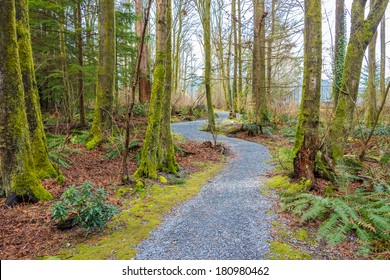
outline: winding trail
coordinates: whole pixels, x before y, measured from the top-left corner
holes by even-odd
[[[140,244],[137,251],[136,259],[161,259],[165,260],[172,259],[177,260],[184,259],[240,259],[244,260],[255,259],[263,259],[269,251],[270,232],[273,215],[266,214],[272,207],[272,201],[260,193],[262,178],[272,167],[265,161],[271,157],[266,147],[255,143],[227,137],[218,136],[218,142],[222,142],[231,147],[237,156],[230,161],[225,169],[202,188],[201,192],[190,200],[177,207],[163,220],[161,225],[151,232],[151,236]],[[189,139],[199,141],[212,141],[211,134],[199,130],[205,121],[192,121],[194,122],[177,123],[172,125],[174,133],[182,134]],[[227,118],[228,113],[219,113],[221,119]]]

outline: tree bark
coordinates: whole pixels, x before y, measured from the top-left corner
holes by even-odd
[[[151,94],[151,85],[148,72],[148,61],[147,44],[144,44],[143,46],[140,64],[139,83],[139,100],[141,104],[149,103]],[[136,34],[139,39],[142,35],[144,23],[145,19],[143,13],[143,4],[142,0],[136,0],[135,3],[136,13],[137,19],[135,24],[136,26]]]
[[[231,7],[231,20],[233,36],[233,46],[234,50],[233,59],[233,71],[232,92],[233,102],[232,107],[234,112],[238,112],[238,100],[237,95],[238,91],[237,90],[237,86],[238,62],[237,33],[237,25],[236,4],[236,0],[232,0]]]
[[[336,8],[335,17],[336,21],[335,26],[335,41],[334,54],[333,77],[333,85],[332,89],[334,102],[333,112],[336,109],[340,92],[342,79],[342,74],[344,65],[346,44],[346,24],[345,15],[344,0],[336,0]]]
[[[272,62],[273,64],[272,58],[272,54],[273,42],[275,35],[275,20],[276,14],[275,7],[277,0],[272,0],[271,7],[271,24],[270,33],[268,37],[267,54],[267,76],[266,74],[267,82],[266,86],[267,90],[266,95],[268,99],[271,98],[271,94],[272,86],[271,88],[272,82]]]
[[[52,178],[57,176],[57,172],[52,165],[48,157],[48,150],[46,140],[46,136],[44,131],[40,107],[39,100],[38,90],[35,78],[34,66],[32,52],[29,22],[28,5],[27,0],[15,0],[16,16],[16,24],[19,59],[24,91],[25,102],[28,124],[30,133],[31,149],[36,171],[39,178]]]
[[[367,97],[366,110],[366,124],[368,127],[372,127],[375,121],[377,108],[376,95],[376,50],[377,32],[375,31],[373,36],[369,44],[368,49],[368,66],[369,70],[368,77]],[[370,8],[372,9],[373,4],[373,0],[370,0]]]
[[[155,179],[157,176],[157,171],[159,166],[158,157],[158,147],[160,143],[160,132],[161,128],[160,123],[161,118],[162,100],[164,92],[164,87],[166,71],[165,64],[167,52],[166,49],[167,31],[168,33],[167,24],[167,5],[169,0],[157,0],[156,3],[157,8],[156,13],[156,59],[154,73],[154,81],[152,86],[152,90],[148,118],[148,124],[145,136],[145,140],[142,148],[140,165],[134,175],[136,177],[142,177]]]
[[[92,127],[90,133],[90,140],[87,144],[87,149],[92,149],[102,141],[108,140],[112,136],[113,130],[113,105],[115,81],[116,63],[115,65],[116,55],[115,20],[115,0],[101,0],[99,3],[99,44],[98,67],[98,74],[96,96],[94,111],[94,117]]]
[[[384,15],[381,22],[380,41],[381,50],[380,63],[380,100],[384,100],[386,92],[385,77],[386,54],[386,20]]]
[[[352,18],[351,33],[346,55],[342,78],[341,88],[338,102],[335,113],[335,117],[330,124],[329,133],[326,143],[326,156],[335,161],[342,159],[345,140],[352,128],[357,97],[363,57],[366,49],[374,34],[387,6],[389,0],[376,0],[366,19],[364,19],[364,11],[367,0],[354,0],[352,6]]]
[[[3,188],[7,197],[6,205],[12,206],[24,200],[34,199],[47,200],[52,198],[51,194],[42,187],[37,177],[32,156],[28,123],[27,119],[26,108],[21,70],[19,58],[16,28],[16,23],[15,0],[0,1],[0,112],[0,153],[1,169]],[[28,7],[24,6],[22,10],[26,11]]]
[[[172,9],[171,0],[167,0],[166,19],[166,25],[167,35],[165,47],[166,56],[165,63],[165,84],[162,101],[162,108],[165,108],[162,111],[161,120],[160,141],[158,155],[159,166],[159,170],[165,171],[171,173],[176,174],[179,169],[179,166],[176,161],[175,156],[172,134],[171,129],[171,114],[172,76]]]
[[[211,19],[210,15],[211,9],[211,0],[203,0],[203,11],[202,22],[204,34],[204,43],[205,61],[205,65],[204,80],[206,93],[208,116],[208,130],[214,133],[215,129],[215,121],[214,110],[212,101],[211,80],[211,62],[212,58],[211,43]]]
[[[84,95],[84,83],[83,60],[83,49],[82,26],[81,3],[82,0],[78,0],[77,5],[77,22],[76,26],[77,36],[77,47],[78,51],[77,55],[78,59],[78,65],[79,69],[78,74],[78,90],[79,102],[80,122],[80,126],[85,128],[86,124],[85,114]]]
[[[266,15],[264,7],[264,0],[253,0],[254,10],[254,30],[253,53],[252,90],[252,95],[254,99],[254,107],[255,120],[257,124],[264,124],[268,119],[266,95],[265,76],[265,19]]]
[[[321,0],[305,0],[304,44],[304,70],[301,105],[295,140],[295,144],[293,152],[294,156],[294,176],[297,178],[304,178],[311,180],[311,184],[315,183],[314,169],[315,159],[318,148],[319,137],[318,134],[320,103],[321,77],[322,63],[322,33]]]

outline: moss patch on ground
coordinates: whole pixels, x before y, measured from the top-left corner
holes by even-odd
[[[311,257],[308,253],[294,249],[289,245],[288,244],[275,241],[271,241],[270,244],[270,252],[271,253],[267,254],[267,258],[273,260],[306,260],[311,259]]]
[[[151,230],[161,223],[161,217],[173,207],[197,194],[205,183],[217,174],[226,164],[211,165],[206,171],[192,174],[185,184],[172,186],[161,186],[155,185],[145,187],[144,191],[140,193],[134,198],[125,203],[127,206],[113,222],[109,234],[102,236],[95,236],[86,243],[77,245],[74,247],[63,249],[57,256],[63,259],[131,259],[135,256],[137,246],[140,242],[148,237]]]

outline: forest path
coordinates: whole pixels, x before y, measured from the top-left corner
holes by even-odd
[[[272,201],[259,192],[262,184],[262,177],[272,168],[266,161],[271,157],[267,148],[259,144],[229,137],[218,136],[218,142],[222,142],[231,147],[236,155],[219,174],[203,187],[198,195],[172,210],[163,220],[160,226],[151,232],[151,236],[140,244],[137,250],[136,259],[245,259],[264,259],[265,254],[269,252],[269,245],[271,225],[274,215],[266,214],[272,208]],[[201,141],[213,141],[210,133],[199,131],[205,120],[172,124],[174,133],[181,134],[190,140]],[[228,113],[219,113],[221,119],[227,118]]]

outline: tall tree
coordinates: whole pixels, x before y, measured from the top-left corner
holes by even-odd
[[[266,95],[269,99],[271,95],[272,86],[271,88],[272,80],[272,62],[273,64],[272,57],[273,53],[272,53],[274,37],[275,37],[275,29],[276,23],[275,25],[276,14],[276,10],[275,8],[277,0],[272,0],[271,5],[270,26],[270,30],[269,35],[267,39],[268,44],[267,45],[267,70],[266,68],[267,74],[266,76],[267,80],[267,85],[266,83],[267,91]]]
[[[143,104],[149,102],[151,93],[151,86],[149,78],[148,69],[148,61],[147,44],[143,44],[143,46],[140,64],[139,73],[139,101]],[[136,17],[137,15],[136,26],[136,33],[137,37],[141,38],[145,20],[144,17],[143,4],[143,0],[136,0],[135,3]]]
[[[78,92],[79,102],[80,122],[80,126],[85,128],[86,124],[85,114],[84,95],[84,76],[83,67],[84,63],[83,54],[83,35],[82,30],[83,32],[82,23],[82,13],[81,8],[82,0],[78,0],[77,2],[76,11],[77,16],[76,19],[76,24],[77,44],[77,48],[78,68],[79,66],[78,75]]]
[[[351,31],[343,71],[342,80],[338,102],[335,113],[335,117],[330,124],[329,132],[329,136],[326,142],[326,152],[325,154],[328,158],[328,163],[331,164],[329,159],[336,160],[343,158],[344,139],[349,135],[353,122],[356,102],[358,94],[358,89],[361,71],[362,63],[365,51],[374,34],[387,6],[389,0],[376,0],[365,20],[364,11],[367,0],[354,0],[352,6],[352,18]]]
[[[6,205],[13,205],[24,198],[33,197],[37,199],[47,200],[52,198],[51,194],[42,187],[36,175],[31,149],[29,130],[26,111],[26,107],[19,56],[16,29],[16,23],[15,0],[0,0],[0,12],[1,16],[0,21],[0,161],[3,189],[7,197]],[[27,5],[22,10],[27,11]]]
[[[339,93],[341,88],[342,77],[342,73],[344,65],[346,45],[346,24],[345,13],[344,0],[336,0],[335,23],[335,43],[334,50],[333,81],[333,85],[332,90],[334,101],[334,112],[338,102]]]
[[[28,123],[31,140],[31,149],[38,178],[49,178],[57,176],[57,172],[53,167],[48,157],[48,150],[46,140],[46,136],[44,130],[40,108],[38,91],[35,76],[30,34],[28,7],[28,0],[15,0],[16,16],[16,27],[20,66],[24,90],[25,103]]]
[[[304,69],[302,95],[299,118],[296,132],[295,145],[293,152],[294,156],[294,173],[295,177],[309,179],[313,185],[315,180],[314,171],[314,167],[315,159],[318,148],[319,137],[318,133],[320,106],[321,75],[322,65],[322,25],[321,0],[305,0],[304,39]]]
[[[91,149],[104,140],[106,140],[112,136],[113,122],[112,123],[113,111],[113,103],[114,93],[116,64],[115,31],[115,0],[99,0],[99,47],[98,70],[98,75],[96,95],[96,100],[94,110],[94,117],[92,127],[90,133],[90,140],[87,144],[87,148]]]
[[[381,24],[380,39],[380,48],[381,52],[380,59],[380,100],[384,100],[386,91],[385,78],[385,74],[386,54],[386,21],[385,16],[383,16]]]
[[[267,15],[265,12],[264,4],[264,0],[253,0],[254,12],[254,29],[253,50],[253,54],[252,95],[254,99],[255,106],[254,110],[255,116],[255,120],[257,124],[262,124],[267,121],[268,117],[267,108],[266,94],[265,77],[265,18]]]
[[[207,103],[208,117],[208,130],[214,132],[215,128],[215,118],[213,104],[212,100],[211,79],[211,64],[212,60],[211,37],[211,0],[198,0],[198,8],[201,18],[203,28],[204,44],[203,42],[205,57],[205,61],[204,80],[206,96]]]
[[[163,108],[161,116],[160,141],[158,155],[159,165],[159,169],[173,174],[177,173],[179,166],[176,161],[175,156],[172,133],[171,130],[171,110],[172,80],[172,4],[171,0],[167,0],[166,21],[166,25],[167,33],[165,43],[165,53],[166,51],[165,60],[165,79],[164,84],[165,84],[163,96],[162,101],[162,108]]]
[[[158,147],[160,143],[160,129],[161,131],[160,123],[162,106],[161,106],[165,88],[166,64],[165,66],[167,51],[166,52],[167,43],[166,45],[168,31],[167,20],[167,12],[168,0],[157,0],[156,3],[157,8],[156,13],[156,58],[154,72],[154,81],[153,81],[150,105],[148,116],[148,124],[145,136],[145,140],[142,148],[140,165],[134,175],[137,177],[157,178],[157,174],[159,162],[158,155]]]
[[[238,68],[238,45],[237,47],[238,40],[237,35],[238,37],[237,30],[237,20],[236,7],[237,5],[236,0],[232,0],[231,7],[231,20],[233,36],[233,47],[234,51],[233,58],[233,71],[232,92],[232,98],[233,102],[232,107],[234,112],[238,112],[238,100],[237,96],[238,88],[237,82]]]
[[[377,110],[376,93],[377,95],[376,78],[376,52],[377,32],[375,31],[373,36],[369,44],[368,49],[368,82],[366,102],[366,122],[367,126],[372,127],[375,121]],[[370,7],[372,10],[374,0],[370,0]]]

